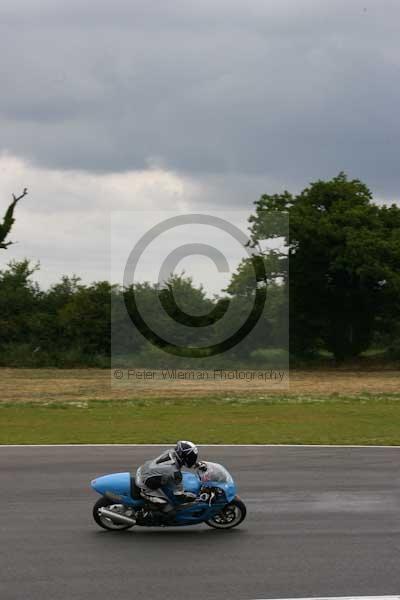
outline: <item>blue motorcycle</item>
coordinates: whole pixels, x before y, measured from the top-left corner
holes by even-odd
[[[166,498],[148,498],[136,484],[134,476],[127,472],[106,475],[93,480],[90,486],[102,496],[95,504],[93,510],[93,518],[100,527],[109,530],[125,530],[135,526],[186,526],[204,523],[216,529],[230,529],[240,524],[246,516],[246,506],[236,494],[236,486],[230,473],[220,464],[209,462],[202,462],[202,468],[195,473],[183,471],[184,501],[180,500],[167,488],[161,488]],[[168,512],[163,512],[161,504],[169,502],[173,509]],[[192,498],[190,502],[186,501],[188,497]]]

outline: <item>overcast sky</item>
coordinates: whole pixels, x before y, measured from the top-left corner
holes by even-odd
[[[0,269],[12,258],[30,257],[41,262],[40,281],[46,285],[57,280],[62,273],[81,275],[86,282],[109,277],[109,224],[111,211],[152,209],[193,210],[249,210],[262,192],[298,191],[314,179],[332,177],[342,170],[367,182],[378,200],[398,201],[399,166],[400,46],[400,3],[396,0],[244,0],[173,0],[153,2],[129,0],[67,0],[2,0],[0,7],[0,210],[5,209],[11,195],[29,187],[29,195],[18,208],[17,221],[12,237],[19,244],[0,254]]]

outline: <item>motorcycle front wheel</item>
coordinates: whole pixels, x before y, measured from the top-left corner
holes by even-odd
[[[124,513],[126,508],[123,504],[118,504],[114,501],[103,496],[98,499],[93,508],[93,517],[95,521],[98,525],[104,529],[109,530],[124,530],[128,529],[134,525],[121,523],[117,523],[113,521],[109,518],[99,512],[99,508],[108,508],[113,511],[118,512]]]
[[[230,529],[235,527],[241,523],[245,519],[247,511],[244,503],[239,498],[235,498],[232,502],[225,506],[223,510],[211,519],[204,522],[209,526],[218,529]]]

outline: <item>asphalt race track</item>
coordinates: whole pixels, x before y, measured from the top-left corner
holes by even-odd
[[[236,478],[241,496],[248,506],[248,519],[233,531],[215,531],[204,525],[191,528],[171,529],[134,528],[126,532],[105,532],[92,521],[91,509],[98,496],[89,488],[89,481],[97,475],[131,469],[161,449],[152,447],[72,447],[0,447],[0,596],[1,600],[68,600],[97,598],[167,600],[209,600],[398,594],[400,589],[400,448],[240,447],[202,448],[203,457],[224,463]]]

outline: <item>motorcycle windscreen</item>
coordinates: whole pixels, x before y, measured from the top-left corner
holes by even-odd
[[[203,461],[206,468],[206,470],[202,470],[199,474],[203,487],[217,487],[223,490],[228,501],[229,502],[233,500],[236,494],[236,486],[232,477],[225,467],[217,463]]]
[[[110,493],[123,496],[130,496],[131,476],[129,472],[124,472],[122,473],[116,473],[99,477],[93,480],[91,483],[92,488],[99,493],[103,495],[107,493]]]

